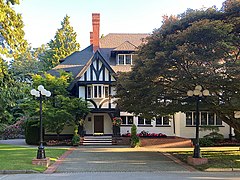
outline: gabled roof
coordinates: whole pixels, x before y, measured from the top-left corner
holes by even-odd
[[[85,65],[85,66],[79,73],[79,74],[75,77],[79,79],[87,70],[90,66],[94,60],[99,59],[105,66],[109,71],[110,73],[115,74],[114,70],[112,68],[105,60],[101,54],[99,50],[97,50],[94,54]]]
[[[63,62],[55,67],[49,71],[47,72],[49,73],[56,76],[59,76],[59,70],[63,70],[67,72],[71,72],[74,78],[79,74],[89,60],[93,55],[93,48],[91,44],[90,46],[89,46],[81,51],[77,51],[73,53],[69,56],[65,58]]]
[[[72,89],[74,85],[84,74],[88,69],[93,62],[94,60],[99,59],[105,66],[113,76],[115,75],[115,71],[112,68],[105,60],[101,54],[99,50],[97,50],[91,58],[89,58],[88,62],[86,62],[84,67],[80,70],[78,74],[74,76],[75,78],[72,82],[69,87],[69,89]]]
[[[115,51],[136,51],[137,49],[137,47],[128,41],[126,41],[114,49],[112,50]]]
[[[144,34],[136,33],[132,34],[128,33],[111,33],[102,38],[100,38],[100,48],[115,48],[122,44],[123,43],[127,41],[131,43],[133,45],[137,47],[143,43],[142,39],[143,39],[150,35],[148,34]]]

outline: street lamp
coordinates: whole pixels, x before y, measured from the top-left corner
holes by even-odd
[[[193,158],[200,158],[200,153],[199,136],[199,123],[200,125],[199,118],[199,102],[202,96],[209,96],[209,90],[205,89],[204,91],[202,88],[202,86],[198,85],[197,85],[193,91],[191,90],[187,91],[187,95],[190,97],[194,96],[196,100],[196,136],[194,150]]]
[[[38,148],[37,157],[37,159],[44,159],[46,158],[45,153],[44,147],[43,144],[43,131],[42,114],[42,100],[43,96],[49,97],[51,96],[51,92],[46,90],[43,85],[39,85],[37,89],[38,90],[34,89],[33,89],[30,91],[31,95],[35,96],[35,97],[39,98],[40,104],[40,144]]]

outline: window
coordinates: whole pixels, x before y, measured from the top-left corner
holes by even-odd
[[[156,120],[156,125],[159,126],[169,126],[170,124],[170,116],[163,116],[165,117],[159,116],[161,117],[157,117]]]
[[[199,115],[199,121],[200,125],[204,126],[209,125],[218,125],[216,126],[222,125],[222,120],[219,119],[216,114],[213,114],[215,113],[204,111],[206,112],[200,112]],[[186,112],[186,126],[192,126],[196,125],[196,113],[194,112]]]
[[[193,113],[191,112],[186,112],[186,125],[192,125]]]
[[[124,61],[124,57],[126,56],[122,55],[118,55],[118,64],[125,64]]]
[[[117,64],[121,65],[125,65],[129,64],[132,65],[133,64],[132,61],[136,55],[132,54],[118,54],[117,59]]]
[[[138,125],[151,125],[151,119],[145,119],[142,117],[138,117]]]
[[[122,120],[122,125],[132,125],[133,123],[133,116],[121,116]]]
[[[92,87],[91,86],[87,86],[87,98],[91,98],[92,96]]]
[[[144,118],[140,117],[138,117],[138,125],[144,125]]]
[[[109,96],[109,86],[107,85],[90,85],[88,86],[87,87],[87,98],[108,98]]]
[[[131,63],[132,59],[132,55],[126,55],[125,58],[125,63],[128,64],[133,64]]]

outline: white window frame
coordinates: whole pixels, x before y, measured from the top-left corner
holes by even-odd
[[[132,65],[133,64],[132,60],[133,62],[133,56],[136,56],[136,54],[118,54],[117,57],[117,64],[120,65]],[[131,56],[131,61],[130,59],[131,63],[130,64],[126,64],[126,56]],[[119,56],[124,56],[124,60],[123,64],[120,64],[119,61]]]
[[[159,118],[161,118],[161,124],[157,124],[157,118],[156,119],[155,117],[156,122],[156,126],[170,126],[171,125],[170,122],[171,121],[173,117],[172,116],[170,117],[169,118],[168,124],[164,124],[164,118],[168,116],[162,116],[158,117]]]
[[[95,84],[91,84],[93,85],[87,85],[87,99],[96,99],[109,98],[109,94],[110,94],[109,89],[109,85]],[[95,94],[95,90],[96,88],[96,92]],[[91,91],[89,94],[89,90]],[[107,89],[109,90],[106,91],[106,89]],[[107,93],[105,92],[109,92]]]
[[[129,118],[132,117],[132,121],[135,121],[134,120],[134,116],[120,116],[122,117],[126,117],[126,123],[124,124],[122,122],[122,125],[132,125],[135,123],[133,122],[130,124],[128,122]]]
[[[144,124],[139,124],[139,118],[141,117],[138,116],[137,124],[140,126],[152,126],[152,120],[150,120],[150,123],[151,124],[147,124],[146,121],[147,120],[148,120],[150,119],[147,119],[143,118],[144,122]]]
[[[200,111],[199,114],[199,125],[202,126],[224,126],[222,125],[222,121],[221,120],[221,124],[217,124],[217,119],[220,117],[217,117],[216,113],[211,112],[207,111]],[[196,119],[194,122],[194,116],[196,112],[194,111],[188,111],[190,112],[186,112],[186,118],[185,120],[186,126],[196,126]],[[207,113],[207,124],[202,125],[202,120],[201,122],[202,114],[203,113]],[[210,125],[209,124],[209,114],[213,114],[214,116],[214,123]],[[191,113],[191,124],[187,124],[187,113]]]

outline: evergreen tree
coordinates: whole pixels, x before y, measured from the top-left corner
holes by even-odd
[[[47,50],[46,50],[44,55],[43,56],[43,61],[45,62],[47,70],[48,69],[50,69],[54,67],[60,63],[59,61],[63,59],[74,52],[78,50],[79,50],[80,46],[79,43],[77,43],[76,39],[77,35],[73,28],[70,24],[70,20],[69,22],[70,17],[66,15],[61,23],[61,28],[57,30],[54,39],[51,40],[48,44]]]

